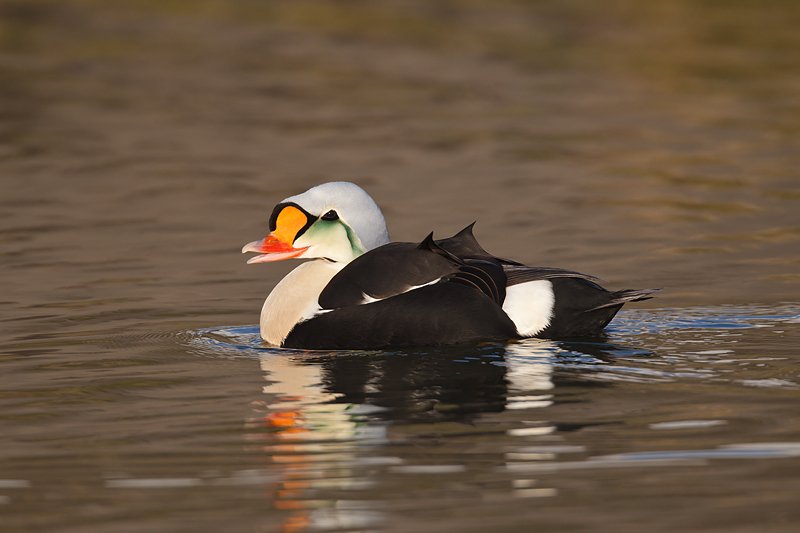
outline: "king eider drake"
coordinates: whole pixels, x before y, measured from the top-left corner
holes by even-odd
[[[607,291],[591,276],[558,268],[532,267],[492,256],[479,245],[472,233],[473,223],[449,239],[434,240],[432,234],[419,243],[391,242],[383,215],[373,199],[355,183],[331,181],[284,200],[275,207],[269,221],[269,236],[244,246],[242,252],[257,252],[248,264],[291,259],[313,259],[295,268],[277,284],[265,301],[260,316],[260,337],[276,346],[309,349],[364,349],[440,345],[493,340],[503,341],[528,337],[557,338],[597,336],[625,303],[648,299],[657,289]]]

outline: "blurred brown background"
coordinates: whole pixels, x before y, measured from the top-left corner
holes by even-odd
[[[351,1],[1,0],[0,5],[0,171],[2,178],[2,222],[4,299],[17,306],[38,303],[50,308],[81,301],[100,312],[116,312],[142,326],[143,307],[174,318],[164,327],[254,323],[265,293],[293,264],[246,267],[239,246],[264,234],[271,206],[285,197],[332,178],[354,180],[366,188],[384,209],[394,239],[419,240],[432,230],[442,237],[477,219],[477,235],[489,250],[530,263],[566,267],[598,275],[612,288],[664,286],[667,290],[651,307],[797,300],[800,227],[798,216],[800,151],[800,4],[792,1],[488,1]]]

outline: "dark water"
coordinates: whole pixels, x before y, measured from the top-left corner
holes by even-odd
[[[0,531],[448,531],[609,530],[795,531],[800,490],[800,170],[800,3],[785,1],[524,2],[520,1],[409,2],[0,0],[0,480]],[[601,276],[611,288],[665,287],[658,299],[627,307],[596,342],[527,342],[432,351],[311,353],[263,348],[253,325],[267,291],[295,264],[245,266],[240,246],[263,235],[272,205],[285,197],[332,178],[356,180],[383,206],[394,239],[419,240],[432,230],[443,236],[478,218],[477,235],[490,251],[530,263],[565,267]]]
[[[657,529],[712,528],[748,529],[764,522],[777,530],[793,528],[800,475],[797,404],[800,387],[796,345],[800,336],[800,305],[698,308],[626,312],[615,321],[605,341],[574,343],[529,340],[505,346],[487,345],[449,350],[389,352],[304,352],[262,348],[255,327],[221,327],[150,336],[113,336],[81,341],[81,358],[65,358],[62,349],[47,350],[54,340],[45,336],[17,341],[18,353],[5,359],[4,423],[13,433],[4,443],[2,490],[6,524],[27,528],[177,529],[312,530],[458,530],[556,528],[638,529],[644,523],[657,523]]]

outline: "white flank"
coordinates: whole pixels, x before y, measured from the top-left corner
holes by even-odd
[[[507,287],[506,296],[503,306],[504,311],[514,323],[519,334],[524,337],[533,336],[545,329],[551,322],[554,306],[554,295],[551,282],[546,280],[537,280],[518,284]]]

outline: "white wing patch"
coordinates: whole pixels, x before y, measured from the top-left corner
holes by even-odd
[[[363,299],[361,303],[363,306],[363,304],[367,304],[379,301],[381,300],[377,298],[374,298],[362,291],[362,295]]]
[[[553,314],[554,304],[554,294],[551,281],[545,280],[536,280],[507,287],[503,310],[513,321],[519,334],[524,337],[533,336],[545,329],[550,323]]]
[[[394,295],[387,297],[389,298],[415,290],[420,288],[438,283],[442,278],[438,278],[427,283],[415,286],[408,286],[402,291]],[[361,305],[375,302],[380,301],[387,298],[375,298],[369,295],[364,292],[362,292],[363,299]]]
[[[436,284],[437,283],[442,279],[438,278],[426,283],[420,285],[408,287],[404,292],[408,292],[414,290],[424,287]]]

